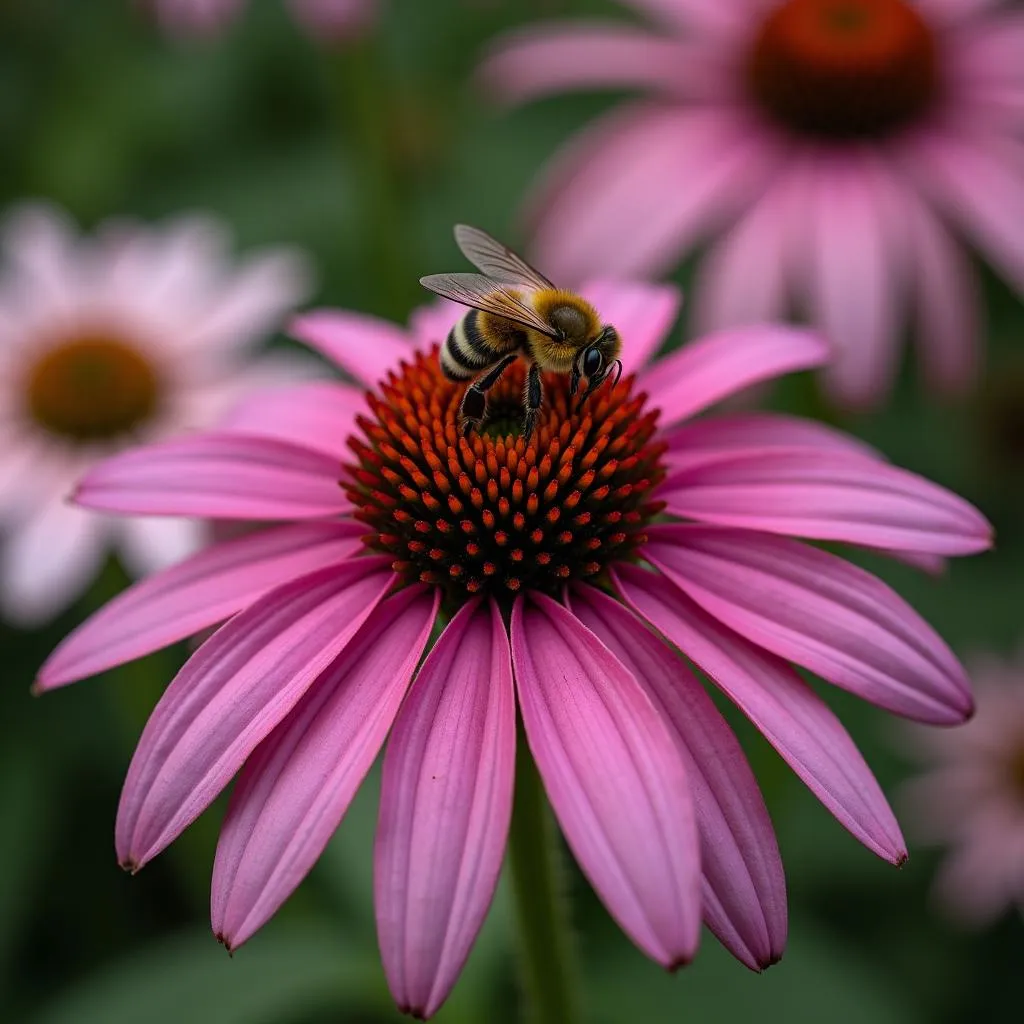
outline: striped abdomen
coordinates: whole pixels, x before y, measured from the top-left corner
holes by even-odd
[[[476,309],[471,309],[454,326],[449,333],[440,354],[441,369],[447,378],[458,381],[471,379],[512,351],[521,348],[525,340],[525,333],[513,322]]]

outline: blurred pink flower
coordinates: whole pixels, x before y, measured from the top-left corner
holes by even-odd
[[[794,300],[840,349],[825,378],[835,398],[849,405],[872,405],[885,399],[897,369],[900,333],[909,315],[917,325],[925,374],[935,389],[956,394],[970,388],[976,375],[981,331],[976,280],[958,235],[969,238],[1020,292],[1024,287],[1024,15],[988,0],[621,0],[653,19],[656,30],[621,22],[547,22],[502,39],[481,70],[487,86],[512,103],[571,89],[628,88],[651,94],[617,108],[569,142],[546,171],[532,200],[533,256],[553,275],[575,282],[593,272],[648,275],[670,269],[705,240],[718,236],[697,271],[696,318],[701,331],[783,318]]]
[[[900,830],[875,779],[838,719],[796,672],[791,661],[889,710],[927,722],[960,723],[972,710],[968,683],[956,659],[935,632],[878,578],[796,537],[843,542],[934,560],[988,548],[990,527],[972,506],[933,484],[887,464],[867,446],[817,423],[768,413],[693,417],[750,384],[824,363],[827,347],[812,334],[782,327],[752,327],[709,336],[649,366],[679,307],[672,287],[602,282],[585,292],[624,338],[623,362],[638,374],[597,392],[581,414],[571,411],[566,378],[550,376],[535,438],[457,433],[460,387],[441,376],[436,347],[454,321],[452,307],[434,306],[415,316],[410,331],[358,314],[324,310],[300,317],[292,330],[370,390],[320,381],[241,404],[223,430],[117,455],[88,473],[77,492],[78,503],[98,510],[284,522],[214,547],[129,589],[65,639],[38,673],[39,690],[60,687],[228,620],[186,663],[152,714],[127,775],[116,828],[119,859],[134,871],[167,847],[237,774],[213,869],[213,930],[230,949],[242,944],[276,912],[319,857],[389,733],[375,855],[375,903],[384,968],[398,1006],[426,1017],[437,1011],[456,979],[492,899],[506,842],[512,802],[516,707],[558,821],[584,873],[623,930],[650,957],[669,968],[694,956],[701,918],[742,963],[759,970],[782,954],[788,921],[782,864],[764,802],[736,740],[674,644],[734,701],[843,825],[874,853],[895,864],[907,856]],[[493,420],[520,421],[524,370],[514,363],[490,394]],[[447,624],[423,661],[440,608]]]
[[[344,39],[364,33],[373,23],[376,17],[379,0],[287,0],[288,6],[297,22],[315,37],[330,39]],[[181,36],[204,36],[216,33],[239,14],[246,0],[148,0],[162,26],[170,33]]]
[[[113,546],[131,572],[142,574],[176,561],[195,549],[201,540],[200,524],[193,520],[114,519],[89,514],[65,502],[76,481],[92,461],[132,444],[211,424],[228,406],[257,384],[266,386],[294,363],[277,358],[253,361],[246,347],[274,327],[306,290],[304,264],[295,254],[279,250],[261,255],[236,270],[229,265],[223,228],[211,220],[192,216],[153,229],[125,221],[107,222],[93,239],[82,238],[58,210],[36,204],[15,209],[0,228],[0,519],[5,534],[0,561],[0,608],[5,619],[24,625],[38,624],[62,609],[82,592]]]
[[[960,924],[983,928],[1014,904],[1024,914],[1024,653],[1013,662],[1001,662],[991,657],[970,664],[977,695],[977,712],[968,724],[952,732],[908,729],[909,748],[930,764],[930,771],[906,784],[900,797],[914,832],[924,841],[951,847],[936,881],[935,894],[943,908]]]

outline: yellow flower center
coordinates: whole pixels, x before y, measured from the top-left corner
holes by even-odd
[[[755,100],[775,119],[796,133],[831,139],[884,137],[918,120],[931,107],[939,90],[936,44],[932,31],[914,7],[902,0],[788,0],[769,14],[757,35],[747,63],[748,83]]]
[[[28,412],[36,422],[51,433],[80,442],[102,441],[129,433],[154,415],[161,400],[161,383],[153,366],[134,346],[113,337],[85,336],[66,341],[50,349],[28,369],[24,386]]]

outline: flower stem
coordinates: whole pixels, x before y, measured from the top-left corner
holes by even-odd
[[[568,918],[568,906],[561,888],[561,853],[558,837],[539,776],[520,723],[517,747],[514,806],[510,833],[509,854],[520,941],[521,965],[527,997],[526,1018],[532,1024],[575,1024],[580,1020],[572,939]]]
[[[374,312],[394,318],[404,315],[410,299],[419,295],[418,287],[404,285],[413,277],[407,272],[402,227],[403,215],[399,177],[389,142],[389,127],[392,116],[391,83],[381,64],[382,56],[378,42],[372,34],[367,38],[350,45],[333,57],[338,72],[339,110],[342,116],[343,144],[352,159],[357,193],[356,229],[365,270],[369,273],[367,296]]]

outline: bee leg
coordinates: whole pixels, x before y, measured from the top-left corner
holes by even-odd
[[[459,416],[459,425],[464,437],[473,429],[479,429],[485,418],[487,401],[486,394],[497,382],[504,370],[519,357],[517,352],[508,355],[470,385],[464,394],[460,405]]]
[[[621,377],[622,371],[622,364],[620,360],[615,360],[606,373],[596,380],[588,381],[588,386],[580,399],[575,411],[577,415],[581,412],[588,397],[595,391],[602,386],[605,381],[611,374],[611,368],[615,367],[615,376],[611,385],[613,389],[618,383]]]
[[[539,366],[535,363],[531,363],[528,373],[524,393],[525,416],[523,434],[524,442],[528,444],[534,429],[538,411],[541,407],[543,396]]]

